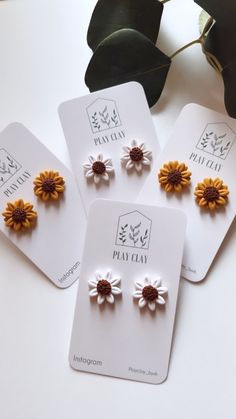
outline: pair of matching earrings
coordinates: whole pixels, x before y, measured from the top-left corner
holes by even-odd
[[[201,207],[211,210],[215,210],[219,207],[225,206],[227,204],[229,191],[227,186],[223,182],[222,180],[218,178],[214,179],[210,178],[206,178],[201,182],[196,185],[194,193],[196,200],[197,204]],[[191,179],[191,173],[185,163],[180,163],[177,161],[171,161],[164,164],[160,170],[158,174],[158,178],[160,185],[164,188],[167,193],[175,192],[180,193],[187,187],[190,185]]]
[[[2,214],[6,226],[17,232],[28,229],[34,227],[38,216],[37,213],[34,209],[33,204],[26,202],[22,199],[18,199],[17,201],[13,202],[8,202],[5,210]],[[33,183],[34,185],[34,194],[41,200],[45,202],[58,200],[64,192],[65,188],[65,182],[63,178],[57,171],[49,170],[40,173],[35,179]]]
[[[138,299],[138,305],[140,309],[146,306],[152,311],[155,311],[157,306],[160,305],[165,306],[165,300],[163,296],[168,293],[167,287],[161,286],[161,279],[158,277],[153,280],[146,276],[143,281],[138,281],[134,282],[136,290],[132,294],[133,298]],[[104,276],[97,272],[94,279],[88,281],[89,288],[91,288],[89,292],[90,297],[96,298],[98,304],[100,305],[106,302],[113,305],[115,301],[115,297],[122,294],[122,289],[120,288],[121,278],[112,278],[112,272],[108,271]]]
[[[143,171],[143,166],[150,166],[152,158],[152,152],[146,149],[145,143],[139,143],[135,140],[133,140],[130,146],[123,147],[123,153],[121,157],[121,162],[128,171],[134,169],[139,173]],[[98,184],[102,181],[109,181],[110,176],[114,174],[114,169],[111,158],[104,159],[102,154],[100,153],[97,157],[89,156],[89,162],[83,165],[85,177],[88,179],[93,179],[94,183]]]

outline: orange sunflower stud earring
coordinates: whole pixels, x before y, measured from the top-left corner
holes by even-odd
[[[196,196],[196,201],[200,207],[206,208],[210,210],[215,210],[219,207],[225,206],[227,204],[229,191],[227,186],[223,182],[223,181],[218,178],[214,179],[209,178],[205,178],[202,182],[198,183],[195,189],[194,195]]]
[[[180,163],[177,161],[171,161],[164,164],[158,173],[158,177],[160,185],[164,188],[166,192],[182,192],[183,188],[187,187],[190,183],[191,173],[185,163]]]
[[[2,213],[6,226],[17,232],[28,229],[33,227],[37,218],[37,213],[33,209],[33,205],[28,202],[24,202],[21,198],[13,203],[8,201],[5,211]]]
[[[62,196],[63,193],[65,189],[65,182],[62,176],[59,175],[59,172],[51,170],[47,171],[45,171],[40,173],[35,179],[33,183],[34,183],[34,191],[35,195],[43,201],[58,200],[60,196]]]

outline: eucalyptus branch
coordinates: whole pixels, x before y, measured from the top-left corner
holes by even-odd
[[[204,54],[205,54],[208,61],[217,72],[222,73],[223,69],[222,65],[220,63],[214,55],[207,51],[204,47],[204,45],[202,45],[202,49]]]
[[[180,53],[193,45],[197,44],[201,44],[204,51],[204,53],[206,53],[203,46],[203,42],[207,34],[211,28],[214,22],[214,19],[211,17],[210,16],[204,28],[200,37],[196,39],[185,45],[175,52],[170,56],[170,59],[172,59]],[[213,56],[210,58],[213,59]]]
[[[190,47],[195,44],[203,42],[201,41],[201,37],[197,39],[192,41],[189,43],[185,45],[171,55],[170,58],[171,60],[180,53],[186,49]]]

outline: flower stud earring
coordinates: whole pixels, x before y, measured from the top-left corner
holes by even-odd
[[[114,172],[114,168],[113,168],[111,158],[103,159],[103,154],[99,154],[97,158],[92,157],[90,154],[89,159],[89,163],[87,163],[83,165],[85,176],[88,179],[93,179],[93,180],[95,184],[100,184],[101,180],[109,182],[109,176]]]
[[[166,192],[182,192],[183,188],[187,187],[190,183],[191,173],[185,163],[180,163],[177,161],[171,161],[164,164],[158,173],[158,177],[160,185],[164,188]]]
[[[62,176],[59,175],[59,172],[51,170],[46,171],[42,172],[35,178],[34,182],[34,192],[37,197],[43,201],[58,200],[60,196],[62,196],[63,193],[65,189],[65,182]]]
[[[121,158],[121,163],[124,164],[126,169],[129,170],[135,168],[137,172],[141,172],[143,168],[143,166],[150,166],[152,157],[152,152],[146,149],[146,148],[144,143],[138,144],[136,140],[131,141],[131,146],[126,146],[122,148],[124,152]]]
[[[95,277],[96,278],[88,281],[89,286],[92,288],[89,292],[90,297],[97,297],[97,303],[100,305],[104,303],[106,301],[111,304],[113,304],[115,300],[114,297],[115,295],[119,295],[123,292],[121,290],[117,285],[120,283],[121,279],[119,278],[112,278],[112,274],[109,270],[104,277],[99,273],[97,272]]]
[[[156,307],[156,305],[165,305],[165,300],[162,296],[168,293],[168,289],[165,287],[161,286],[161,282],[160,278],[157,278],[152,281],[149,277],[145,276],[144,282],[136,281],[135,283],[136,289],[137,290],[132,293],[133,297],[139,300],[138,305],[140,309],[146,306],[146,304],[151,311],[155,311]]]
[[[14,202],[8,202],[5,211],[2,213],[6,226],[17,232],[29,229],[29,228],[33,227],[37,218],[37,212],[33,211],[33,206],[31,203],[25,202],[21,199]]]
[[[195,189],[194,196],[195,194],[197,204],[201,207],[206,208],[212,211],[216,210],[219,207],[225,206],[227,204],[229,191],[227,186],[223,182],[223,181],[218,178],[214,179],[209,178],[205,178],[202,182],[198,183]]]

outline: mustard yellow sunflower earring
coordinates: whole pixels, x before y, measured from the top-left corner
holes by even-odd
[[[55,201],[59,199],[62,195],[64,193],[65,187],[65,182],[62,176],[61,177],[58,171],[49,170],[47,171],[41,172],[35,179],[33,183],[34,183],[34,192],[37,197],[43,201],[48,201],[52,200]]]
[[[171,161],[164,164],[160,170],[158,174],[158,178],[160,185],[164,188],[166,192],[182,192],[183,188],[187,187],[190,183],[191,173],[185,163],[180,163],[177,161]]]
[[[28,202],[24,202],[22,198],[14,202],[8,202],[4,212],[2,214],[5,223],[7,227],[8,227],[16,232],[23,231],[32,228],[35,224],[37,217],[37,212],[33,210],[33,205]]]
[[[201,207],[208,209],[212,211],[216,210],[219,207],[225,206],[227,204],[229,191],[227,186],[223,182],[222,180],[218,178],[214,179],[210,178],[205,178],[202,182],[198,183],[195,189],[194,196],[195,194],[197,204]]]

